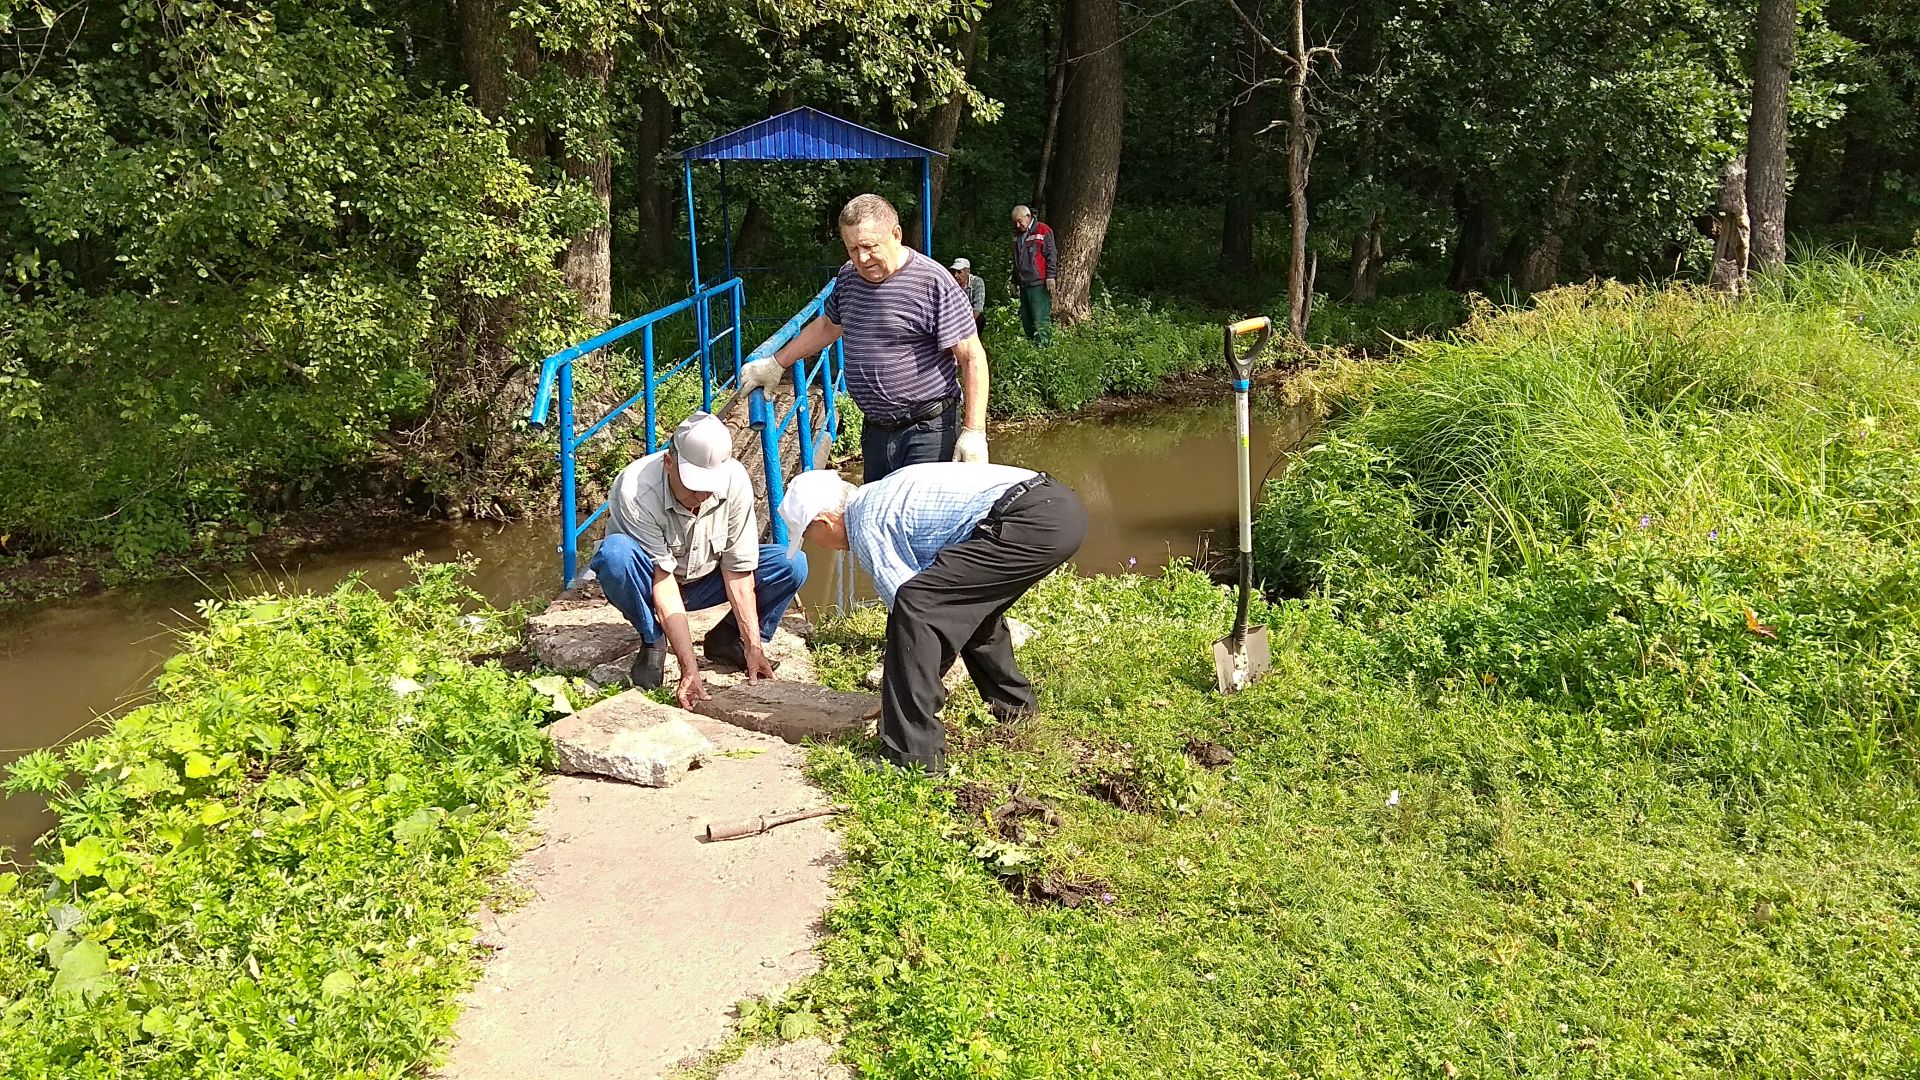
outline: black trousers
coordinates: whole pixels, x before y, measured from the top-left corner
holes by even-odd
[[[909,465],[953,460],[960,430],[959,399],[952,399],[932,417],[894,427],[888,427],[869,419],[864,426],[862,436],[863,482],[871,483]]]
[[[1043,475],[1031,487],[1011,489],[965,540],[942,551],[930,567],[908,580],[898,591],[887,624],[880,730],[883,757],[895,764],[941,772],[945,765],[946,733],[937,716],[947,697],[942,677],[958,655],[984,700],[998,713],[1015,713],[1035,707],[1033,688],[1017,666],[1004,614],[1022,594],[1078,552],[1087,528],[1087,515],[1076,495],[1064,485]]]

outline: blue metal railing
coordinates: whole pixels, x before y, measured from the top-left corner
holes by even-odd
[[[553,403],[557,401],[561,492],[561,543],[563,588],[570,588],[577,578],[578,544],[609,506],[604,500],[583,522],[578,521],[576,466],[578,448],[637,403],[642,405],[646,452],[658,450],[657,391],[670,380],[698,362],[702,386],[702,409],[713,413],[716,394],[735,389],[717,414],[725,416],[738,397],[738,373],[744,363],[772,355],[819,313],[833,286],[832,281],[766,341],[743,357],[743,284],[738,277],[700,289],[694,295],[627,322],[545,358],[528,421],[535,427],[546,427]],[[797,426],[801,469],[823,464],[840,419],[836,398],[845,388],[844,354],[838,341],[815,357],[801,360],[792,368],[797,394],[782,414],[757,390],[748,395],[749,421],[758,432],[765,463],[768,509],[774,543],[785,543],[786,529],[775,512],[785,488],[779,447],[788,430]],[[641,389],[583,430],[576,432],[572,363],[635,333],[642,337],[643,381]],[[659,371],[655,352],[656,326],[666,319],[691,312],[698,344],[692,353]],[[824,387],[824,402],[817,427],[812,421],[810,395],[814,387]],[[727,325],[715,332],[715,305],[723,304]],[[715,371],[715,351],[721,351],[724,371]]]
[[[781,545],[789,540],[785,523],[776,512],[784,493],[783,465],[778,449],[789,428],[794,428],[799,445],[799,469],[806,471],[825,464],[826,452],[838,430],[837,396],[845,390],[844,349],[839,339],[816,356],[797,361],[792,368],[796,394],[784,413],[780,414],[758,389],[749,396],[750,423],[759,432],[765,465],[766,489],[772,541]],[[831,280],[805,306],[748,356],[747,362],[771,356],[819,313],[835,285]],[[815,386],[824,387],[822,413],[817,429],[810,420],[812,391]]]

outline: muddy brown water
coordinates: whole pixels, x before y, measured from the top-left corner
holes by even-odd
[[[35,748],[54,746],[98,731],[102,721],[140,704],[159,666],[176,650],[179,633],[196,625],[195,606],[201,599],[286,589],[322,592],[357,574],[370,586],[389,592],[411,578],[404,560],[415,552],[437,561],[471,555],[480,560],[471,584],[490,601],[501,605],[551,596],[558,590],[557,524],[550,519],[501,525],[469,522],[426,525],[275,566],[228,570],[217,576],[114,589],[88,598],[0,614],[0,766]],[[1150,571],[1179,556],[1207,561],[1231,553],[1234,479],[1229,405],[1148,409],[1049,424],[1024,425],[997,432],[992,445],[994,460],[1047,471],[1079,492],[1092,526],[1076,562],[1083,573]],[[1305,436],[1311,425],[1305,413],[1256,410],[1253,456],[1256,478]],[[0,796],[0,849],[19,859],[50,822],[39,799]],[[834,559],[819,553],[801,602],[817,612],[843,595]],[[856,598],[871,596],[870,584],[854,582]]]

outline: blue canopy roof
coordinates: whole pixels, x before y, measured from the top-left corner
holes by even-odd
[[[946,155],[807,107],[799,107],[747,126],[681,152],[686,161],[709,160],[732,161],[797,161],[927,159]]]

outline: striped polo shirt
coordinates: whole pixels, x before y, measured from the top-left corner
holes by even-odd
[[[917,250],[905,249],[906,259],[901,268],[878,285],[861,278],[850,261],[842,266],[824,306],[825,317],[842,328],[848,392],[863,413],[884,423],[901,420],[927,402],[959,396],[957,365],[950,349],[977,333],[968,299],[948,271]]]

